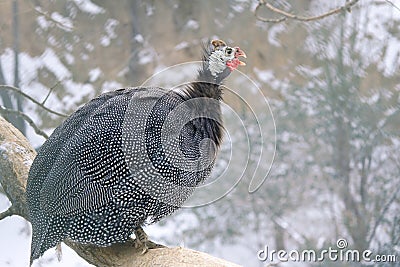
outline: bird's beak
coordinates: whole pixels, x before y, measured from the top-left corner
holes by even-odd
[[[241,57],[247,58],[247,57],[244,51],[239,48],[240,47],[235,47],[236,49],[235,56],[236,58]],[[246,66],[246,63],[239,60],[239,66]]]

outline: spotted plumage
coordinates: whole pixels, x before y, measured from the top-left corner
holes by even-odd
[[[142,87],[121,89],[100,95],[80,108],[58,127],[40,149],[30,169],[27,187],[28,210],[32,227],[31,262],[39,257],[48,249],[55,246],[65,239],[102,246],[125,241],[144,224],[156,222],[178,209],[191,194],[195,188],[209,176],[213,166],[216,153],[222,138],[221,113],[219,103],[222,96],[220,83],[232,70],[232,66],[241,65],[236,57],[245,55],[238,47],[234,48],[228,47],[223,41],[215,41],[206,46],[203,63],[196,81],[183,86],[178,90],[168,90],[161,88],[146,88]],[[214,52],[218,52],[217,68],[209,58],[215,58]],[[148,238],[141,232],[142,240]],[[227,65],[222,69],[221,64]]]

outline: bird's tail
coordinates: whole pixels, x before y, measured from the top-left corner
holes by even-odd
[[[34,224],[36,225],[32,227],[32,241],[31,246],[30,265],[36,259],[42,256],[47,249],[57,246],[60,242],[64,240],[66,236],[66,228],[68,227],[69,219],[58,216],[44,216]]]
[[[43,248],[43,245],[45,237],[46,237],[51,219],[52,218],[48,219],[42,218],[38,223],[38,227],[32,227],[32,236],[31,249],[30,262],[30,266],[32,265],[33,261],[34,260],[38,258],[45,252],[46,248]]]

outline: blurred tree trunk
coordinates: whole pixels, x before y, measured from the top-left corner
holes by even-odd
[[[335,137],[333,147],[335,149],[334,156],[335,167],[339,181],[341,182],[341,196],[345,205],[344,218],[344,223],[348,230],[353,240],[355,248],[361,251],[366,250],[369,245],[367,241],[370,221],[365,214],[365,202],[356,200],[358,194],[351,190],[357,183],[354,182],[355,177],[352,177],[350,163],[353,159],[351,153],[351,139],[353,135],[350,123],[344,118],[351,118],[354,112],[353,106],[349,104],[348,100],[352,98],[351,88],[359,88],[359,81],[344,63],[344,48],[347,41],[344,36],[345,24],[345,15],[341,15],[340,26],[340,41],[338,49],[338,60],[336,68],[331,74],[335,73],[336,77],[330,77],[331,80],[339,79],[337,84],[328,90],[336,91],[337,95],[332,99],[333,103],[332,110],[340,108],[344,115],[338,115],[335,120]],[[363,192],[363,183],[360,184],[361,189],[355,188],[365,196],[365,192]]]
[[[284,230],[281,226],[276,223],[274,223],[274,230],[275,248],[277,250],[283,250],[285,249]]]
[[[8,109],[13,109],[13,105],[12,100],[8,92],[4,90],[0,90],[0,95],[2,102],[3,106]],[[3,73],[2,64],[0,60],[0,84],[4,85],[6,82]],[[15,118],[15,116],[9,115],[10,116],[5,116],[6,119],[14,125],[15,125],[16,116]]]
[[[178,8],[173,9],[173,20],[176,32],[179,34],[182,34],[188,21],[194,18],[194,5],[198,2],[194,1],[180,0],[178,2]]]
[[[13,31],[13,40],[14,60],[14,87],[19,88],[19,84],[20,80],[19,75],[19,13],[18,0],[13,0],[12,10],[13,16],[13,21],[12,25]],[[15,116],[12,120],[13,124],[22,132],[20,133],[26,134],[25,121],[20,117]],[[16,101],[16,109],[22,112],[22,99],[20,95],[14,94]]]
[[[146,73],[143,66],[140,63],[140,51],[142,51],[144,47],[144,34],[142,34],[142,27],[140,19],[140,13],[144,11],[140,9],[140,5],[141,1],[128,1],[129,8],[130,12],[131,22],[131,53],[129,61],[129,70],[127,78],[128,81],[133,84],[140,84],[140,82],[144,81]]]
[[[13,40],[14,62],[14,87],[18,88],[19,84],[19,38],[19,29],[18,4],[17,0],[13,0],[12,7],[12,19]],[[20,96],[16,94],[12,94],[4,90],[1,90],[0,95],[3,106],[8,109],[17,110],[22,111],[22,100]],[[9,115],[4,117],[25,135],[26,128],[25,130],[25,124],[22,118],[14,115]],[[3,72],[1,61],[0,62],[0,84],[6,84],[6,81]],[[11,95],[13,95],[16,102],[14,105]]]

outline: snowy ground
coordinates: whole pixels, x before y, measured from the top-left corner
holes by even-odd
[[[0,221],[0,236],[2,237],[0,241],[0,266],[9,266],[13,267],[28,266],[29,262],[30,240],[30,224],[19,216],[13,216]],[[66,245],[62,244],[62,250],[63,254],[62,261],[58,263],[54,248],[48,250],[40,259],[35,261],[33,267],[49,267],[53,266],[62,267],[83,267],[92,266],[79,257],[75,252]],[[203,251],[216,256],[247,266],[257,266],[256,252],[253,254],[241,245],[233,244],[231,245],[221,244],[218,248],[211,250],[204,249]],[[146,231],[151,238],[157,242],[163,243],[163,237],[168,236],[173,240],[171,236],[174,232],[175,224],[171,222],[162,227],[157,225],[147,226]],[[0,197],[0,210],[3,211],[9,206],[9,202],[2,194]],[[175,246],[185,246],[184,239],[176,240]],[[237,255],[241,255],[239,260]]]

